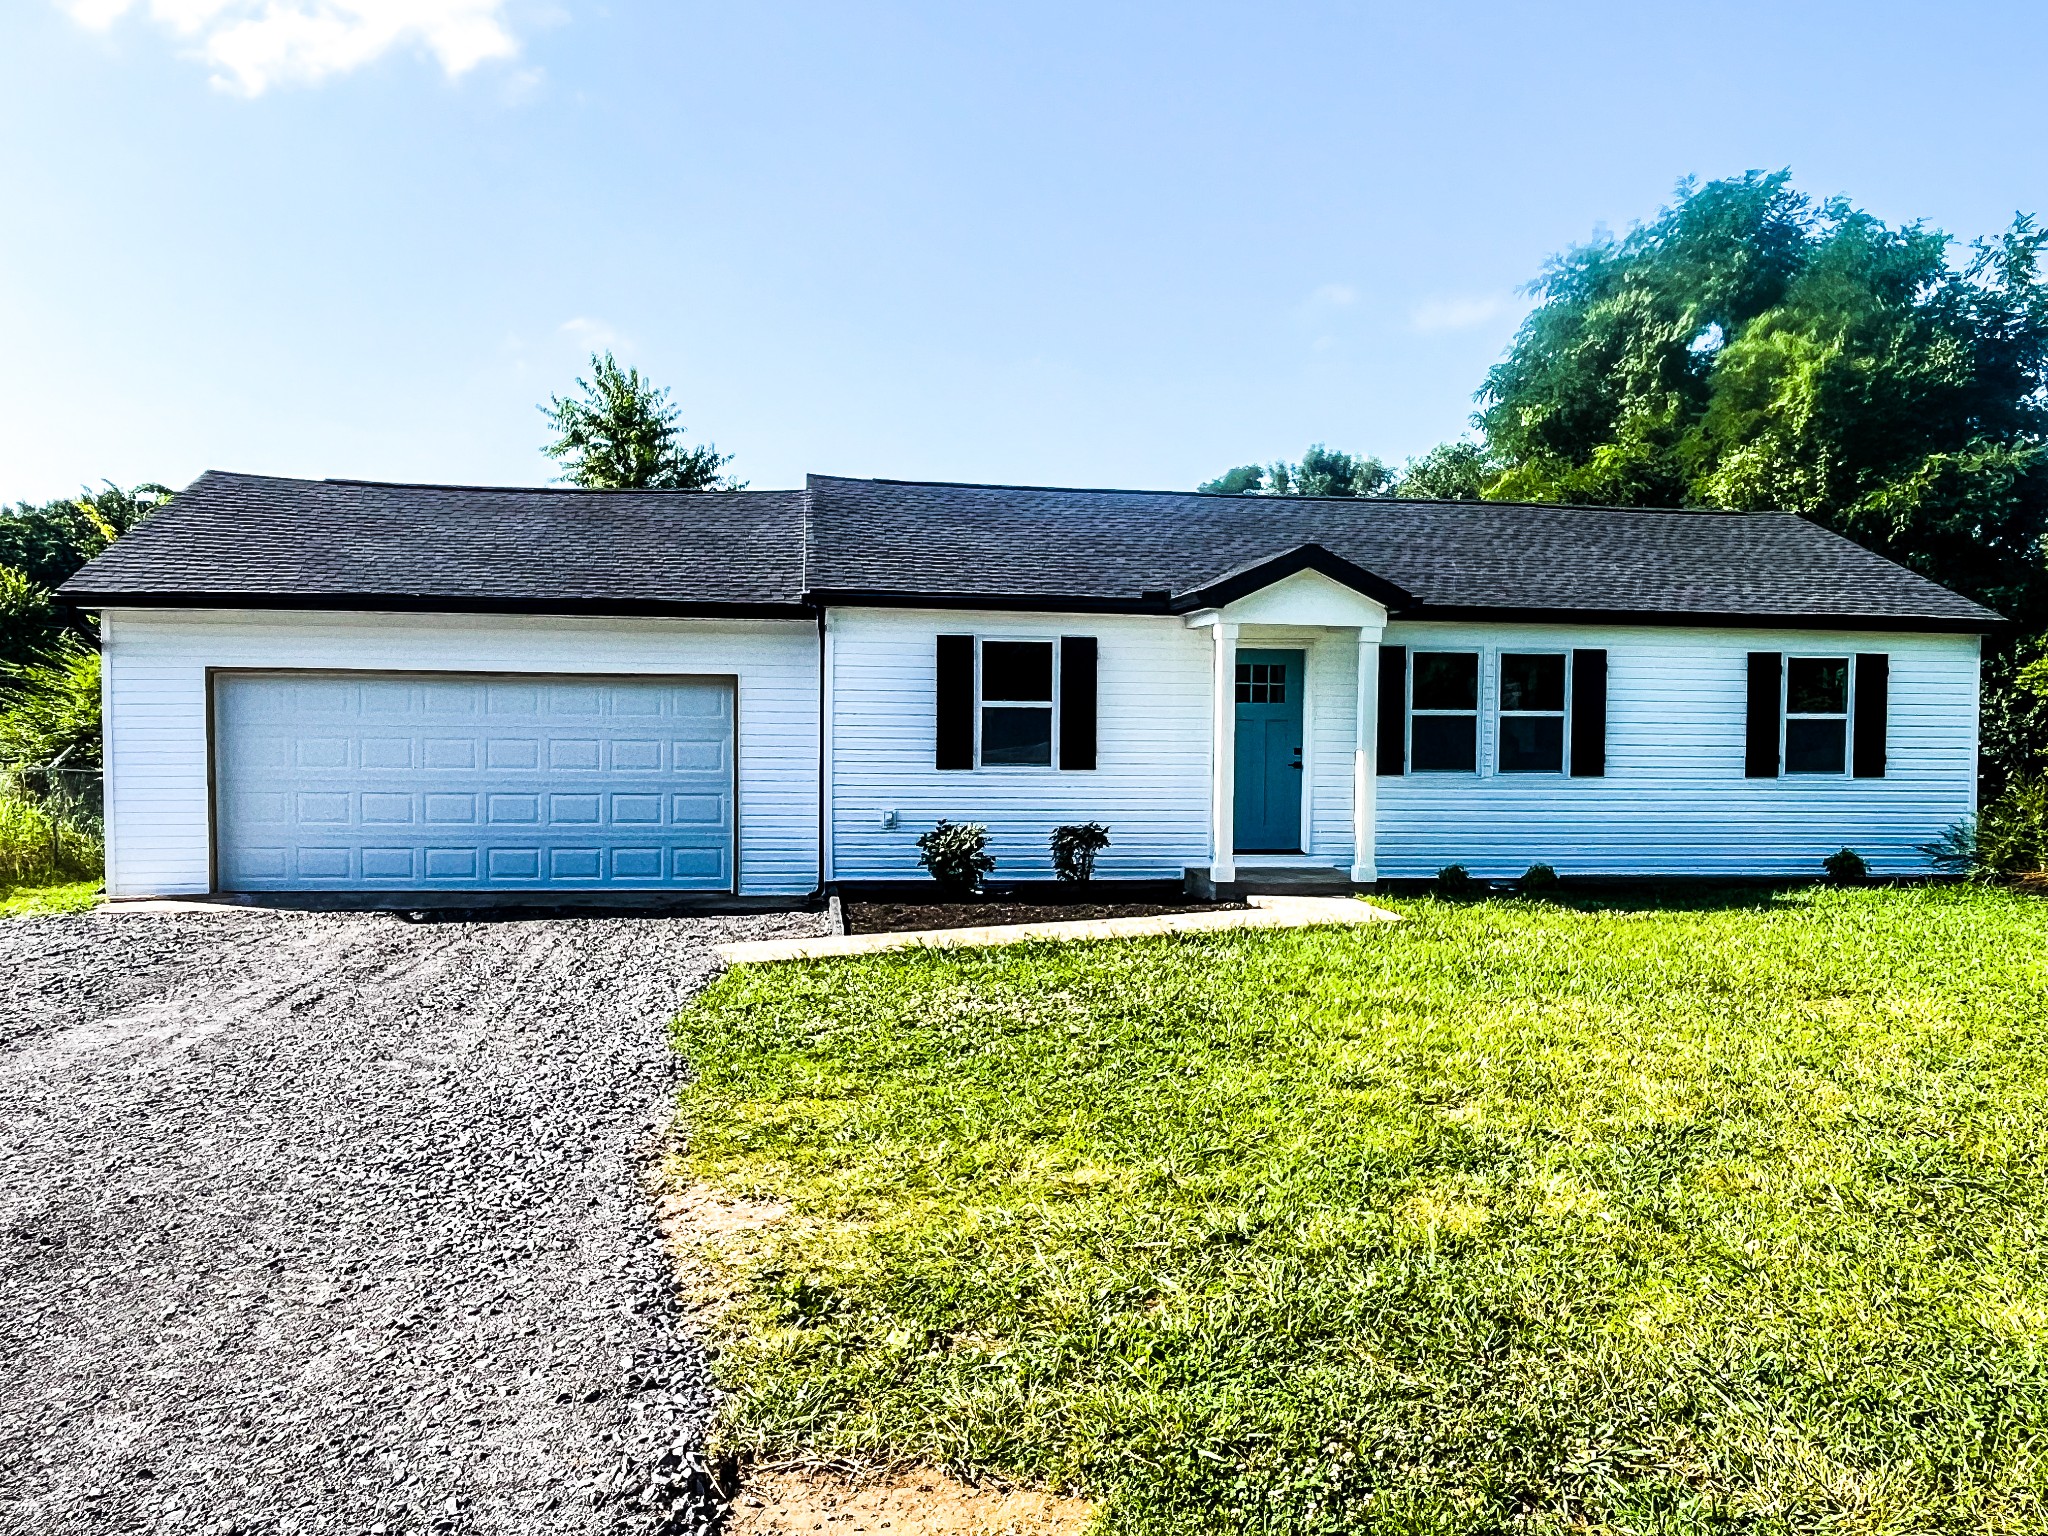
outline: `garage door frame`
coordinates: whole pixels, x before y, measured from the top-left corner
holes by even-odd
[[[221,895],[219,842],[221,822],[217,692],[216,680],[225,676],[388,676],[412,678],[445,677],[520,680],[567,677],[598,682],[720,683],[730,689],[733,711],[731,766],[732,828],[727,856],[730,879],[725,889],[670,890],[658,887],[636,888],[420,888],[390,891],[339,888],[331,892],[305,891],[301,895],[331,894],[338,897],[406,896],[443,900],[456,896],[484,901],[588,895],[628,898],[638,896],[666,901],[740,896],[740,852],[743,845],[743,802],[741,794],[741,685],[738,673],[647,671],[614,668],[586,671],[571,668],[536,671],[499,668],[415,668],[383,666],[209,666],[204,669],[208,884],[210,893]]]

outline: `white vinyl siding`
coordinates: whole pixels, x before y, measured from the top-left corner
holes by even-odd
[[[205,893],[214,881],[207,679],[211,670],[311,669],[325,671],[554,674],[731,679],[735,692],[738,893],[800,897],[818,881],[818,643],[815,625],[805,622],[190,610],[121,609],[107,615],[109,890],[118,896]]]
[[[1422,624],[1391,623],[1385,642],[1417,648],[1476,647],[1482,651],[1479,776],[1412,775],[1379,779],[1378,866],[1382,876],[1417,879],[1455,861],[1487,879],[1517,876],[1533,862],[1549,863],[1562,874],[1818,875],[1820,858],[1851,846],[1880,874],[1926,873],[1931,866],[1917,847],[1975,809],[1979,646],[1976,637],[1829,631]],[[1878,780],[1814,774],[1750,780],[1744,776],[1748,652],[1838,656],[1878,651],[1890,655],[1887,774]],[[1601,647],[1608,652],[1606,776],[1597,779],[1497,773],[1497,693],[1500,652]]]
[[[920,879],[915,840],[939,818],[987,824],[998,878],[1052,879],[1047,837],[1061,823],[1096,821],[1109,826],[1112,843],[1096,864],[1099,879],[1179,878],[1188,865],[1206,862],[1209,640],[1175,619],[1090,615],[1036,615],[847,608],[830,613],[832,875],[837,880]],[[1095,636],[1099,641],[1097,768],[1090,770],[1011,766],[942,771],[935,768],[936,636],[964,633],[997,640]],[[893,829],[881,825],[888,810],[898,817]]]
[[[1422,878],[1455,861],[1482,877],[1506,878],[1542,861],[1567,874],[1818,875],[1820,859],[1846,844],[1884,875],[1928,872],[1917,846],[1975,808],[1978,642],[1974,636],[1602,626],[1391,624],[1385,643],[1480,654],[1477,772],[1378,778],[1377,866],[1387,878]],[[1171,619],[858,609],[832,613],[832,875],[843,880],[918,878],[915,838],[939,817],[987,823],[999,878],[1050,878],[1045,836],[1062,821],[1107,823],[1113,842],[1098,868],[1104,878],[1169,877],[1207,861],[1210,636]],[[1099,637],[1101,767],[1090,773],[1049,769],[941,772],[933,769],[934,645],[938,633]],[[1883,779],[1810,776],[1750,781],[1743,776],[1748,651],[1838,655],[1881,651],[1891,656],[1888,771]],[[1577,649],[1608,651],[1607,776],[1497,772],[1499,654]],[[1356,692],[1356,631],[1253,630],[1240,645],[1301,647],[1307,652],[1305,862],[1344,867],[1351,863],[1351,778]]]
[[[1815,875],[1821,857],[1850,845],[1880,874],[1926,872],[1918,848],[1975,807],[1978,643],[1974,636],[1662,627],[1392,623],[1387,643],[1479,651],[1479,773],[1378,778],[1378,868],[1390,878],[1424,877],[1455,861],[1483,877],[1511,877],[1538,860],[1569,874]],[[1173,878],[1208,859],[1211,637],[1173,617],[837,609],[830,616],[830,875],[841,880],[918,878],[915,838],[941,816],[987,823],[1000,878],[1050,878],[1046,835],[1062,822],[1105,822],[1113,841],[1097,867],[1102,878]],[[212,880],[207,693],[209,668],[733,677],[736,690],[738,888],[741,894],[802,896],[818,882],[819,644],[810,623],[119,609],[106,617],[110,887],[118,895],[205,892]],[[935,639],[940,633],[1002,638],[1097,637],[1099,767],[937,771],[934,762]],[[1887,777],[1743,777],[1748,652],[1891,657]],[[1494,772],[1499,652],[1582,648],[1609,652],[1606,778]],[[1303,648],[1307,654],[1305,858],[1341,868],[1351,861],[1350,796],[1356,686],[1356,630],[1252,630],[1240,644]]]

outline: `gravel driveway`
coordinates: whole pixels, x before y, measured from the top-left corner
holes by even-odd
[[[393,916],[249,911],[84,916],[0,922],[0,1531],[591,1532],[660,1525],[712,1407],[702,1353],[670,1312],[665,1262],[642,1183],[673,1078],[663,1024],[714,970],[709,943],[821,931],[810,916],[407,922]]]

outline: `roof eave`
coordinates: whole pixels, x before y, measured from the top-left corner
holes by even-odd
[[[803,602],[685,601],[660,599],[467,597],[434,594],[183,592],[72,589],[67,583],[57,594],[80,609],[101,610],[113,608],[287,610],[615,617],[740,618],[811,621],[816,609]]]
[[[1417,604],[1390,616],[1401,622],[1476,622],[1546,625],[1599,624],[1667,627],[1774,628],[1913,633],[1989,634],[2009,628],[2013,622],[1987,609],[1978,617],[1935,615],[1886,615],[1858,613],[1737,612],[1717,610],[1667,610],[1604,608],[1543,608]]]

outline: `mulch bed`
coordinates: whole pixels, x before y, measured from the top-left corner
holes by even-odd
[[[1091,902],[1055,903],[1011,901],[994,898],[979,901],[920,903],[898,902],[847,902],[844,906],[847,932],[854,934],[896,932],[1059,921],[1073,921],[1243,909],[1244,903],[1202,902]]]

